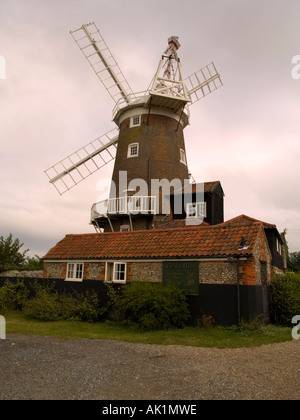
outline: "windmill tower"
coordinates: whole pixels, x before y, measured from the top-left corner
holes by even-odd
[[[213,62],[184,80],[180,60],[177,54],[180,45],[177,36],[169,38],[167,48],[161,58],[155,75],[147,91],[139,93],[133,92],[95,24],[89,23],[70,33],[114,101],[113,120],[117,127],[74,153],[45,171],[50,181],[61,195],[115,158],[110,195],[108,199],[100,203],[95,203],[92,208],[91,223],[99,230],[109,231],[150,229],[158,222],[172,216],[167,205],[171,199],[163,187],[177,189],[189,182],[189,176],[183,130],[189,124],[189,114],[188,105],[196,102],[222,85],[221,80]]]

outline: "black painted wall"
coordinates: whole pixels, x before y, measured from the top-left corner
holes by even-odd
[[[229,326],[238,324],[238,289],[236,285],[199,284],[199,296],[187,296],[188,301],[191,313],[190,325],[196,326],[203,315],[212,316],[217,325]],[[265,286],[249,286],[241,285],[239,289],[240,293],[240,317],[246,321],[259,317],[266,322],[270,321],[268,288]],[[80,293],[89,290],[94,290],[98,293],[100,300],[105,304],[107,297],[107,290],[106,285],[102,281],[88,280],[81,282],[67,282],[61,279],[50,280],[44,279],[35,279],[27,278],[23,280],[27,286],[36,281],[41,284],[47,281],[55,286],[58,291],[71,291],[75,290]],[[0,278],[0,288],[4,283],[6,278]],[[9,281],[17,281],[17,278],[10,278]],[[117,289],[121,286],[116,284]]]

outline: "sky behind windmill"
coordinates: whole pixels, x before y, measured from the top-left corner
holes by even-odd
[[[2,0],[0,4],[0,175],[0,235],[6,236],[11,232],[29,247],[32,254],[43,255],[67,233],[87,233],[95,231],[89,223],[91,205],[104,193],[103,181],[111,178],[113,163],[98,172],[62,196],[49,184],[44,171],[55,163],[114,127],[111,117],[114,104],[77,47],[69,32],[92,20],[96,23],[133,90],[138,91],[146,90],[155,72],[161,55],[166,48],[168,36],[177,35],[181,44],[178,54],[186,77],[213,60],[221,76],[224,86],[191,107],[191,125],[184,130],[189,168],[195,179],[208,181],[221,180],[225,194],[225,219],[245,214],[277,225],[279,230],[288,229],[287,237],[291,251],[300,251],[300,197],[299,193],[300,131],[300,79],[298,75],[297,61],[292,63],[293,57],[300,56],[300,2],[296,0],[185,0],[137,0]]]

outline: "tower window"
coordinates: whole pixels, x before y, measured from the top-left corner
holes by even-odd
[[[141,125],[141,117],[142,116],[139,115],[131,117],[130,122],[130,127],[136,127]]]
[[[135,144],[130,144],[128,147],[128,152],[127,157],[136,157],[138,156],[139,148],[139,144],[137,143],[133,143]]]
[[[180,149],[180,162],[186,165],[187,164],[186,159],[186,155],[184,150],[182,149]]]

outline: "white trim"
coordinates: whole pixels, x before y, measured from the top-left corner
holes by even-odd
[[[186,153],[184,149],[180,149],[180,162],[187,166]]]
[[[137,106],[123,111],[123,113],[121,109],[121,114],[116,123],[120,126],[120,124],[128,118],[130,118],[139,115],[148,115],[149,111],[148,107],[141,106]],[[180,123],[182,126],[186,126],[183,123],[184,118],[180,118],[180,115],[175,112],[170,110],[166,108],[164,108],[152,106],[151,109],[151,115],[159,115],[168,117],[173,119]]]
[[[103,263],[108,264],[106,263],[121,262],[132,263],[136,262],[149,263],[158,263],[166,261],[183,261],[181,262],[196,261],[200,262],[202,261],[206,262],[207,261],[228,261],[228,258],[235,257],[231,255],[227,257],[222,257],[218,258],[218,257],[207,258],[207,257],[203,258],[199,257],[200,258],[191,257],[190,259],[184,258],[186,259],[176,259],[168,257],[164,258],[165,259],[160,258],[154,259],[128,259],[120,261],[115,259],[113,260],[102,259],[94,260],[76,260],[76,262],[89,263]],[[72,263],[72,260],[44,260],[45,263]],[[244,261],[247,260],[248,256],[239,258],[240,261]]]

